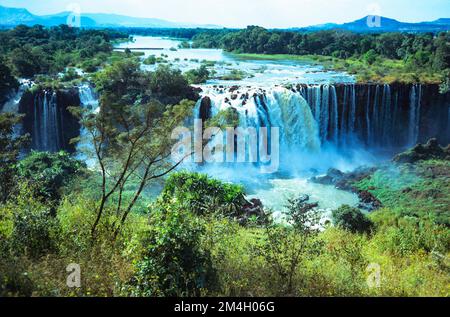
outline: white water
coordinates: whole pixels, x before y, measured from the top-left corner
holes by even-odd
[[[82,126],[80,130],[80,139],[76,146],[77,156],[78,159],[83,161],[89,166],[95,166],[94,151],[88,130]],[[93,89],[91,85],[85,83],[78,87],[80,102],[81,107],[87,110],[87,113],[98,113],[100,109],[98,96],[94,89]]]
[[[20,80],[20,85],[17,91],[12,93],[6,102],[1,109],[1,112],[6,112],[13,113],[17,114],[19,111],[19,105],[23,95],[25,91],[31,87],[33,83],[28,80]],[[19,136],[22,132],[22,126],[24,126],[20,123],[13,127],[13,135],[15,136]]]
[[[279,84],[299,83],[299,82],[311,84],[326,83],[354,83],[356,78],[344,72],[325,71],[322,66],[315,65],[301,61],[289,60],[290,59],[280,60],[261,60],[243,57],[225,52],[219,49],[182,49],[178,48],[181,41],[174,39],[158,37],[140,36],[134,36],[134,41],[127,43],[121,43],[116,47],[121,49],[128,48],[134,51],[139,51],[144,53],[143,59],[151,55],[158,57],[164,54],[168,64],[185,72],[199,67],[203,61],[214,62],[214,66],[208,66],[209,70],[213,71],[216,78],[209,80],[206,84],[229,85],[246,85],[267,87]],[[219,78],[229,74],[233,71],[238,71],[246,73],[243,80],[223,80]],[[156,65],[142,65],[143,69],[153,70],[158,66]],[[160,48],[163,50],[140,50],[135,48]],[[173,48],[177,49],[175,52]]]
[[[288,199],[293,198],[297,198],[304,194],[310,195],[310,202],[319,202],[319,208],[323,213],[323,218],[330,220],[331,212],[343,205],[356,206],[359,201],[357,196],[352,193],[339,190],[332,186],[317,184],[309,182],[303,178],[293,178],[291,179],[275,179],[269,180],[266,186],[259,186],[254,189],[250,187],[251,194],[248,198],[256,198],[261,199],[265,207],[274,211],[274,217],[280,217],[281,212],[286,211],[285,205]]]

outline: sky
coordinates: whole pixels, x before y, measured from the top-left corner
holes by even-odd
[[[213,24],[228,27],[244,27],[248,25],[258,25],[271,28],[301,27],[331,22],[338,23],[350,22],[368,15],[379,15],[399,20],[405,22],[414,22],[431,21],[440,18],[450,18],[450,0],[288,0],[0,0],[0,5],[11,7],[19,7],[28,9],[32,13],[38,15],[51,14],[70,10],[71,5],[75,4],[81,9],[81,13],[112,13],[136,17],[157,18],[177,22],[201,24]]]

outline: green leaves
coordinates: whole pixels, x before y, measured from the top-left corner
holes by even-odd
[[[165,204],[172,200],[189,207],[188,208],[193,212],[200,215],[217,211],[218,210],[209,210],[209,207],[215,206],[224,210],[228,210],[229,216],[237,216],[242,207],[245,202],[244,196],[245,192],[243,187],[238,185],[224,183],[218,180],[213,179],[204,174],[184,172],[179,172],[170,175],[166,182],[161,198],[161,203]]]
[[[81,174],[85,166],[83,163],[74,159],[66,152],[51,153],[45,152],[33,152],[18,163],[18,175],[23,178],[40,186],[36,187],[37,193],[36,193],[39,198],[50,201],[56,201],[60,200],[62,187],[68,184],[75,177]]]
[[[332,216],[334,225],[342,228],[343,229],[348,230],[354,233],[367,233],[371,231],[373,224],[367,216],[363,214],[361,210],[347,206],[343,206],[338,209],[333,211]]]
[[[163,211],[153,213],[150,220],[150,230],[144,242],[145,251],[142,259],[137,265],[137,272],[133,280],[134,295],[143,296],[200,296],[201,290],[208,287],[212,288],[215,277],[215,272],[212,266],[210,253],[202,247],[201,238],[205,230],[205,225],[204,221],[185,210],[167,206]]]

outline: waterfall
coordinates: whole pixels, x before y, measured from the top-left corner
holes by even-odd
[[[320,123],[320,134],[322,142],[324,142],[327,140],[328,136],[329,113],[329,94],[330,86],[326,85],[323,86],[321,107],[319,125]]]
[[[369,149],[385,150],[383,149],[396,150],[416,144],[422,136],[420,135],[422,127],[421,109],[427,106],[427,120],[447,121],[447,112],[443,118],[439,118],[439,107],[422,101],[423,87],[419,85],[411,86],[409,91],[405,93],[402,87],[385,84],[360,85],[356,84],[346,84],[342,85],[303,85],[290,89],[279,87],[266,88],[252,87],[229,87],[203,86],[202,98],[197,104],[194,115],[201,118],[200,111],[208,117],[217,115],[221,111],[231,107],[238,112],[241,127],[280,127],[280,144],[286,148],[297,151],[311,151],[320,149],[329,143],[339,149],[346,149],[365,146]],[[446,124],[442,134],[449,136],[448,123],[439,123]],[[434,137],[435,129],[427,132],[427,137]],[[204,99],[211,102],[202,102]],[[446,99],[442,99],[445,105]]]
[[[19,112],[19,105],[23,95],[25,91],[31,87],[33,83],[27,80],[21,80],[20,85],[17,91],[12,93],[11,94],[6,102],[2,107],[0,112],[8,112],[18,114]],[[22,134],[22,123],[19,123],[13,127],[13,134],[14,136],[18,136]]]
[[[356,116],[356,93],[355,86],[353,85],[351,85],[351,93],[350,98],[351,96],[350,107],[350,113],[349,126],[349,130],[350,134],[353,134],[355,132]]]
[[[84,109],[86,109],[87,113],[97,113],[100,111],[99,102],[98,96],[94,89],[88,84],[83,84],[78,87],[78,91],[80,102],[80,106]],[[77,158],[86,162],[90,166],[94,165],[93,161],[89,162],[87,153],[92,153],[94,149],[89,139],[89,134],[87,129],[83,125],[80,128],[80,136],[79,141],[76,146]]]
[[[378,122],[379,112],[378,106],[379,96],[379,87],[380,86],[376,85],[373,105],[372,112],[372,117],[371,122],[372,120],[371,128],[372,126],[371,138],[369,141],[369,145],[371,146],[375,146],[377,141],[377,138],[379,130]]]
[[[283,133],[286,137],[287,143],[291,150],[295,149],[299,150],[318,151],[320,148],[320,141],[318,135],[318,127],[307,101],[298,93],[294,93],[286,89],[280,88],[275,90],[272,92],[277,102],[271,106],[276,111],[281,111],[283,120],[282,127],[283,125]]]
[[[365,110],[366,130],[366,144],[368,144],[372,137],[371,130],[370,110],[371,92],[371,86],[368,86],[367,89],[367,96]]]
[[[383,96],[382,118],[383,126],[382,131],[382,135],[383,145],[385,146],[389,146],[391,142],[390,142],[392,135],[392,124],[391,119],[392,121],[391,99],[391,92],[390,85],[385,84],[387,85],[384,85]]]
[[[82,107],[94,113],[98,113],[99,111],[99,102],[97,93],[94,90],[89,84],[82,84],[82,85],[78,87],[79,96],[81,108]]]
[[[421,103],[422,89],[421,85],[414,85],[411,87],[410,96],[409,121],[409,145],[413,146],[413,145],[417,144],[419,136],[420,113],[421,109]]]
[[[337,144],[338,144],[339,138],[339,125],[338,102],[336,90],[335,86],[331,86],[332,100],[332,120],[331,125],[333,141]]]
[[[213,117],[221,111],[231,108],[235,109],[239,115],[240,123],[241,127],[277,127],[280,129],[280,138],[281,145],[292,151],[319,151],[321,143],[319,137],[319,128],[309,104],[300,92],[296,92],[280,87],[276,87],[269,90],[263,90],[256,88],[243,88],[238,91],[225,91],[212,88],[205,89],[202,95],[202,99],[207,97],[211,100],[210,111]],[[200,113],[201,101],[198,101],[194,111],[194,116],[200,118]]]
[[[45,91],[36,95],[34,100],[33,119],[32,147],[34,150],[43,151],[55,152],[59,150],[63,147],[61,140],[62,123],[61,116],[62,115],[59,110],[57,100],[57,96],[56,92]]]

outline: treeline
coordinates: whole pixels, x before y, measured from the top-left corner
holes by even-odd
[[[122,33],[126,33],[130,35],[149,36],[158,36],[175,38],[182,39],[191,40],[195,36],[207,32],[215,32],[219,31],[215,29],[197,28],[143,28],[134,27],[130,28],[115,28],[114,30]]]
[[[313,55],[331,56],[344,59],[352,57],[362,57],[370,63],[378,56],[390,59],[402,60],[417,64],[417,66],[430,67],[436,70],[450,69],[450,35],[447,31],[439,34],[426,33],[422,34],[394,33],[372,34],[362,34],[336,30],[299,33],[301,32],[272,31],[256,26],[251,26],[237,32],[232,30],[208,31],[193,36],[193,46],[205,48],[221,48],[227,51],[239,53],[272,54]]]
[[[14,76],[28,78],[38,74],[55,74],[62,71],[69,66],[75,66],[79,64],[95,58],[101,59],[103,54],[112,52],[113,47],[112,42],[120,38],[128,38],[127,34],[112,30],[88,30],[73,28],[64,25],[48,28],[38,25],[31,27],[20,25],[13,29],[0,31],[0,64],[4,65],[10,69]],[[83,65],[87,68],[90,65]]]

